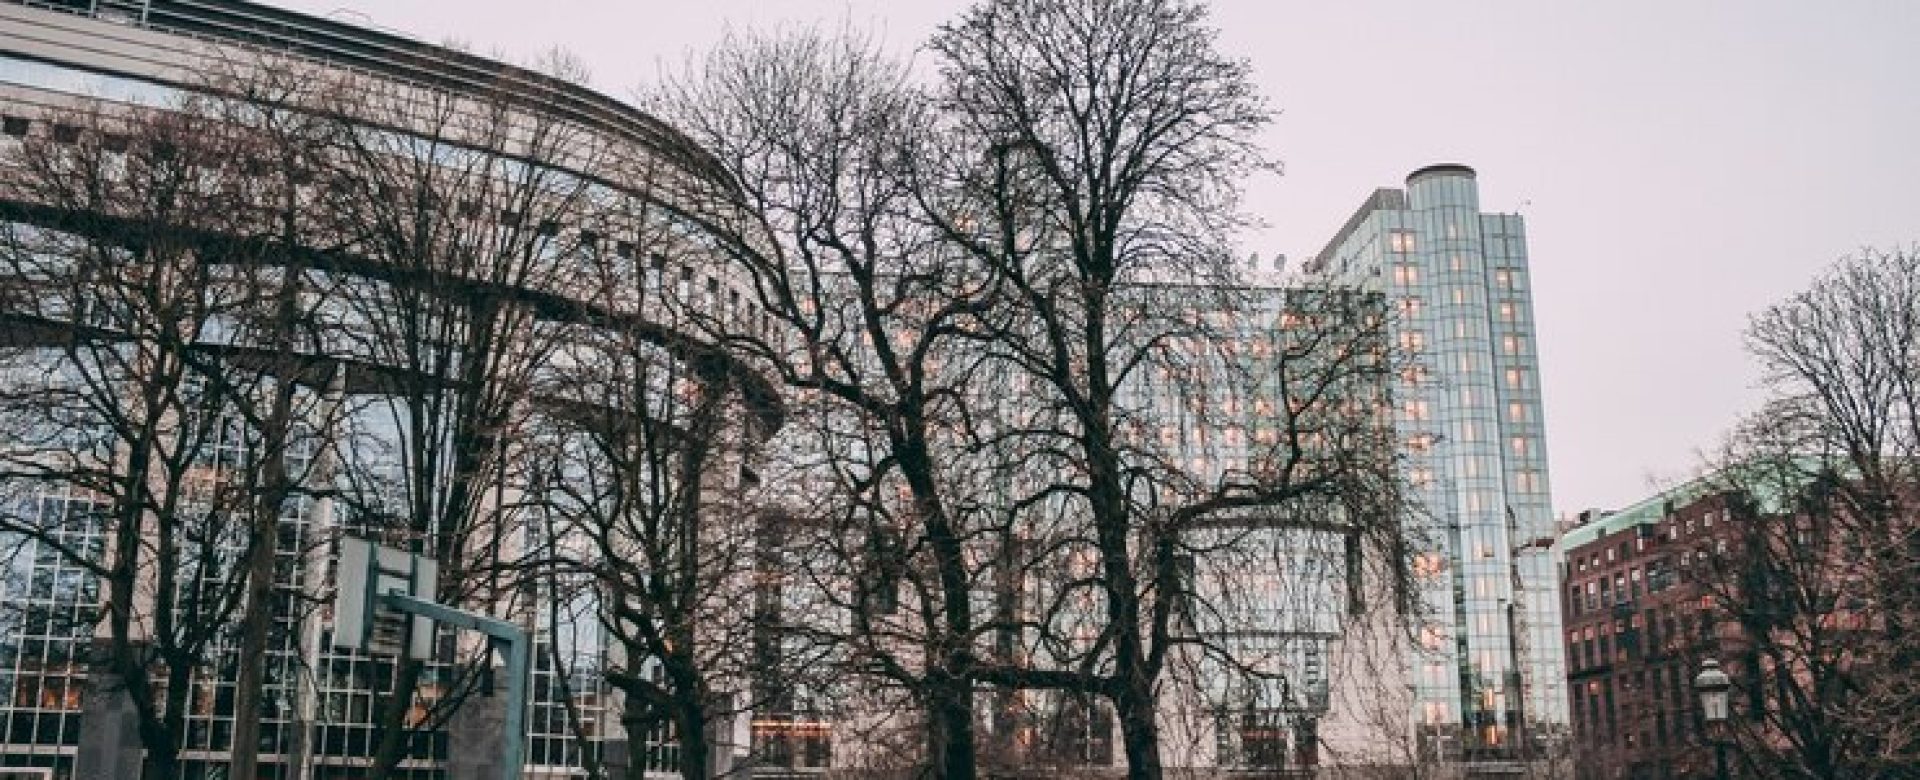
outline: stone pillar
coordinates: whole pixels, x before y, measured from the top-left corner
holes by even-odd
[[[710,768],[713,778],[730,777],[747,764],[750,758],[750,736],[751,710],[734,710],[745,697],[735,694],[723,694],[718,697],[720,706],[716,708],[721,713],[730,713],[715,716],[709,727]]]
[[[96,663],[90,671],[83,695],[80,738],[74,776],[75,780],[119,780],[139,777],[141,772],[142,748],[138,730],[138,718],[133,704],[118,675],[109,671],[104,664]]]
[[[447,766],[449,780],[498,780],[501,776],[501,761],[502,740],[510,736],[503,734],[506,696],[503,688],[489,695],[476,692],[463,701],[448,723],[449,748]],[[504,678],[504,669],[496,667],[490,671],[498,679]],[[519,734],[510,737],[524,740],[527,735]]]

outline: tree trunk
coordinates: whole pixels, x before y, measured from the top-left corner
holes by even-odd
[[[396,661],[396,670],[386,704],[375,721],[379,737],[369,770],[369,777],[380,780],[392,777],[397,766],[406,756],[411,729],[405,722],[405,716],[411,705],[412,695],[418,684],[422,663],[402,657]]]
[[[235,686],[235,718],[229,772],[231,780],[256,780],[257,770],[264,666],[267,662],[267,635],[272,612],[271,605],[274,553],[278,530],[272,526],[262,529],[256,519],[247,567],[246,606],[241,628]]]
[[[926,677],[929,759],[935,779],[944,780],[972,780],[977,772],[977,747],[975,743],[973,680],[969,653],[973,635],[971,594],[968,567],[960,538],[940,501],[933,463],[925,433],[929,426],[919,403],[906,403],[903,412],[905,430],[893,442],[901,468],[916,499],[915,506],[933,550],[941,589],[942,622],[931,661],[938,666]]]
[[[1151,680],[1137,672],[1131,673],[1123,669],[1121,680],[1113,698],[1122,733],[1129,780],[1158,780],[1163,775],[1158,749],[1157,714]]]
[[[706,731],[707,720],[703,707],[696,703],[682,702],[676,717],[680,747],[680,770],[683,780],[706,780],[710,775],[710,756],[711,748]]]
[[[933,777],[939,780],[972,780],[977,773],[974,729],[973,725],[974,695],[970,682],[963,676],[941,674],[928,679],[928,734]]]
[[[262,693],[268,654],[268,635],[273,617],[273,592],[280,514],[289,489],[284,455],[292,404],[291,391],[289,386],[276,389],[273,409],[262,445],[266,456],[261,466],[261,494],[254,504],[245,574],[247,578],[235,683],[235,718],[229,768],[230,780],[257,780]]]
[[[167,689],[164,694],[164,710],[156,728],[145,735],[149,745],[159,742],[163,744],[178,745],[184,730],[191,686],[192,668],[173,659],[168,659]],[[182,776],[178,749],[157,751],[149,748],[143,780],[176,780]]]
[[[647,707],[639,700],[639,694],[631,690],[623,690],[624,695],[621,716],[621,725],[625,733],[627,752],[625,765],[621,770],[619,780],[646,780],[648,754],[646,742],[648,736],[655,727],[656,720],[643,714],[636,708]]]
[[[252,512],[241,631],[235,689],[235,720],[229,767],[229,780],[257,780],[263,673],[268,660],[268,635],[273,619],[273,590],[281,513],[291,490],[286,457],[294,412],[294,384],[283,377],[272,382],[273,394],[262,425],[260,449],[262,458],[254,486],[257,491],[250,507]],[[288,265],[274,298],[274,313],[268,338],[274,350],[284,356],[292,354],[304,265]],[[298,244],[298,230],[292,218],[299,208],[291,199],[295,190],[288,187],[280,212],[282,220],[281,241],[290,247]],[[294,162],[283,161],[284,170],[294,170]]]
[[[149,752],[144,763],[141,780],[175,780],[181,776],[180,767],[177,753],[170,751]]]

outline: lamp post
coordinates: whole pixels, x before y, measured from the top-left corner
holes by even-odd
[[[1713,735],[1718,780],[1728,780],[1729,776],[1726,757],[1726,741],[1724,731],[1729,715],[1729,696],[1731,681],[1716,659],[1708,658],[1703,661],[1701,672],[1694,678],[1693,686],[1698,694],[1703,718],[1709,732]]]

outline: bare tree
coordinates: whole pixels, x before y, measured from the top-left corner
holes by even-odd
[[[530,605],[519,602],[527,552],[513,492],[526,483],[516,444],[523,436],[537,379],[574,310],[569,298],[573,267],[587,265],[606,188],[576,173],[608,158],[605,142],[576,125],[523,108],[504,89],[474,97],[389,82],[367,82],[339,94],[346,103],[326,113],[339,118],[342,145],[322,184],[334,190],[331,230],[354,241],[331,258],[338,300],[328,332],[334,354],[365,367],[356,416],[364,421],[356,453],[382,453],[362,462],[344,497],[352,524],[440,562],[439,602],[516,615]],[[415,729],[442,724],[475,677],[420,699],[421,662],[401,659],[379,702],[375,775],[386,776],[413,750]],[[407,717],[418,703],[429,714],[419,723]]]
[[[275,215],[291,197],[265,172],[287,162],[282,137],[238,117],[217,97],[199,96],[162,110],[75,110],[47,115],[48,134],[30,139],[14,152],[7,186],[6,315],[19,329],[16,378],[38,367],[40,380],[10,383],[3,400],[11,434],[4,464],[9,489],[67,497],[87,509],[63,512],[29,510],[0,520],[10,530],[31,536],[105,582],[103,656],[94,690],[105,696],[124,694],[137,719],[150,777],[177,777],[195,681],[212,670],[232,616],[270,615],[263,583],[240,574],[242,560],[272,559],[280,537],[260,531],[256,456],[283,460],[295,437],[292,381],[276,378],[274,350],[261,351],[244,326],[272,310],[280,272],[261,273],[277,249]],[[280,424],[266,448],[246,411],[277,394]],[[272,523],[300,474],[281,462]],[[304,317],[297,307],[277,315],[286,332]]]
[[[755,613],[741,606],[752,598],[756,565],[762,556],[746,455],[778,423],[768,387],[743,392],[740,385],[758,381],[717,348],[684,338],[662,337],[659,315],[679,309],[680,302],[655,299],[646,317],[628,315],[569,333],[547,382],[547,423],[538,430],[536,503],[548,522],[546,565],[559,575],[578,574],[593,614],[575,617],[597,622],[604,655],[598,674],[622,695],[621,721],[627,736],[626,777],[639,778],[649,769],[642,748],[648,738],[663,731],[674,735],[681,776],[705,778],[723,769],[710,738],[717,727],[749,706],[747,686]],[[612,303],[640,285],[643,293],[661,297],[664,285],[646,282],[649,262],[669,256],[664,239],[612,261],[597,302]]]
[[[983,399],[969,387],[985,378],[963,322],[996,301],[993,281],[932,242],[936,235],[919,215],[906,159],[923,152],[930,108],[907,81],[907,72],[856,37],[805,32],[785,37],[736,36],[665,87],[659,101],[668,116],[714,154],[738,183],[747,206],[765,216],[776,250],[734,253],[752,275],[754,294],[748,313],[763,312],[773,326],[755,329],[716,327],[727,347],[782,380],[796,400],[789,454],[808,462],[787,464],[812,497],[789,508],[823,553],[811,578],[823,584],[818,593],[848,617],[844,623],[817,623],[806,629],[815,638],[842,646],[844,661],[903,689],[925,715],[926,759],[935,777],[966,778],[976,774],[974,668],[985,611],[977,596],[984,564],[968,554],[980,531],[976,484],[966,476],[964,444],[972,408]]]
[[[626,658],[607,670],[639,712],[670,713],[690,777],[709,766],[705,729],[740,707],[745,629],[716,643],[705,627],[738,593],[712,587],[740,578],[756,557],[714,542],[751,544],[750,522],[712,523],[740,511],[738,442],[764,437],[771,422],[743,434],[730,413],[745,404],[762,411],[778,402],[720,350],[682,338],[636,295],[652,261],[689,250],[666,239],[640,253],[625,236],[674,232],[649,214],[634,181],[676,188],[679,174],[654,177],[674,148],[617,157],[608,139],[527,106],[507,88],[473,97],[354,76],[319,76],[295,62],[227,62],[182,104],[162,111],[53,114],[8,163],[5,318],[14,325],[3,419],[14,436],[3,456],[8,490],[65,497],[77,508],[42,511],[45,501],[11,502],[4,529],[31,536],[106,582],[107,666],[134,701],[152,774],[175,777],[192,700],[224,673],[235,678],[232,774],[256,774],[270,653],[279,619],[317,598],[285,588],[288,516],[322,493],[346,506],[345,526],[439,559],[442,602],[527,617],[526,599],[562,598],[588,557],[538,548],[533,513],[567,514],[577,532],[599,518],[593,571]],[[441,689],[421,686],[422,664],[400,660],[378,696],[374,773],[386,774],[425,746],[414,735],[444,724],[480,675],[463,674]],[[579,459],[563,464],[603,479],[578,485],[554,477],[538,434],[566,429]],[[338,432],[350,440],[340,489],[307,475]],[[640,671],[650,661],[668,672],[664,687]],[[593,179],[612,169],[636,181]],[[694,305],[692,282],[673,296]]]
[[[866,45],[812,34],[731,41],[665,90],[666,113],[714,152],[772,227],[779,253],[737,251],[754,272],[757,303],[781,326],[765,334],[726,333],[725,344],[773,369],[794,391],[794,429],[812,436],[799,452],[829,574],[816,577],[847,623],[815,628],[848,650],[843,662],[901,688],[926,718],[927,762],[937,776],[971,776],[984,721],[1003,759],[1017,732],[1035,733],[1018,690],[1049,689],[1055,718],[1082,734],[1099,731],[1102,698],[1118,705],[1130,763],[1143,776],[1158,776],[1157,694],[1172,654],[1186,653],[1241,677],[1274,679],[1284,672],[1221,640],[1214,628],[1251,617],[1227,588],[1197,588],[1195,562],[1259,557],[1276,535],[1330,533],[1343,566],[1350,547],[1400,556],[1390,435],[1380,414],[1391,363],[1378,299],[1328,291],[1278,295],[1243,288],[1226,258],[1238,176],[1266,167],[1251,138],[1267,117],[1240,64],[1215,56],[1199,10],[1184,4],[986,3],[934,39],[945,81],[931,102]],[[1172,407],[1254,453],[1196,468],[1178,442],[1161,440]],[[998,687],[990,710],[975,703],[980,685]],[[1256,338],[1240,330],[1248,322],[1273,325]]]
[[[1055,528],[1049,547],[1063,555],[1057,603],[1084,605],[1049,617],[1076,621],[1070,632],[1093,637],[1053,671],[1025,670],[987,680],[1095,693],[1113,702],[1132,777],[1161,776],[1160,690],[1171,661],[1186,647],[1233,668],[1234,649],[1182,624],[1195,559],[1221,556],[1270,529],[1325,529],[1400,557],[1391,437],[1380,418],[1390,363],[1379,302],[1355,293],[1304,293],[1263,314],[1285,321],[1270,361],[1243,361],[1230,351],[1254,346],[1225,325],[1257,314],[1237,278],[1227,243],[1244,220],[1236,205],[1242,179],[1270,167],[1253,138],[1270,117],[1243,63],[1218,54],[1201,5],[1163,0],[1098,3],[1008,0],[979,4],[942,29],[931,44],[943,73],[942,102],[963,199],[929,210],[943,217],[943,236],[1004,281],[1015,314],[987,324],[1035,412],[1013,429],[1014,448],[1042,462],[1022,525]],[[1278,435],[1238,469],[1181,461],[1150,437],[1163,408],[1143,398],[1171,395],[1203,417],[1246,388],[1249,369],[1279,381]]]
[[[1733,657],[1726,658],[1742,696],[1736,725],[1746,765],[1757,774],[1792,778],[1906,777],[1920,767],[1920,689],[1913,684],[1920,648],[1915,632],[1920,606],[1914,573],[1920,554],[1920,510],[1914,503],[1920,440],[1920,371],[1913,359],[1920,336],[1920,254],[1910,250],[1870,251],[1843,260],[1803,292],[1757,314],[1747,330],[1748,346],[1762,364],[1770,402],[1742,424],[1723,452],[1716,485],[1728,492],[1735,526],[1725,549],[1697,550],[1691,573],[1709,594]]]
[[[233,477],[248,502],[247,537],[241,568],[246,587],[233,651],[235,716],[229,764],[231,776],[245,778],[257,775],[270,640],[289,641],[291,637],[270,637],[278,618],[286,614],[315,619],[288,577],[293,573],[275,562],[285,553],[304,559],[308,550],[290,547],[282,530],[289,515],[307,511],[306,500],[325,488],[309,477],[317,454],[329,450],[342,406],[325,392],[339,383],[343,369],[326,355],[319,311],[331,301],[318,259],[338,251],[344,238],[328,229],[333,225],[310,215],[324,209],[309,185],[334,162],[338,124],[312,113],[333,81],[289,61],[225,60],[204,76],[203,88],[223,124],[245,134],[251,219],[226,238],[251,248],[245,256],[227,259],[227,271],[242,288],[241,300],[254,304],[223,321],[227,350],[219,370],[206,373],[227,398],[224,411],[247,431]]]

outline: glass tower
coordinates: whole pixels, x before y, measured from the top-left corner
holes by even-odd
[[[1480,212],[1475,171],[1463,165],[1441,164],[1416,170],[1401,189],[1377,189],[1308,266],[1308,272],[1332,282],[1384,294],[1393,309],[1397,344],[1414,357],[1395,386],[1396,421],[1415,507],[1405,521],[1422,541],[1413,566],[1423,604],[1409,665],[1415,693],[1413,721],[1425,752],[1444,759],[1506,761],[1538,758],[1563,735],[1567,719],[1554,574],[1547,548],[1553,531],[1524,226],[1519,215]]]

